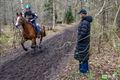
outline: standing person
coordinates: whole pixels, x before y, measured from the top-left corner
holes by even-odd
[[[89,61],[89,54],[90,40],[90,30],[91,26],[92,18],[91,16],[87,16],[87,11],[85,9],[81,9],[79,13],[78,14],[80,15],[81,19],[81,21],[78,28],[78,32],[77,43],[75,52],[74,57],[75,59],[79,61],[79,69],[80,73],[83,73],[84,74],[88,72],[89,70],[88,59]]]

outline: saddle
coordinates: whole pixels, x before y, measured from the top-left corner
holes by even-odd
[[[31,22],[29,22],[33,27],[35,30],[36,34],[40,33],[42,30],[42,28],[40,24],[36,23],[36,25]]]

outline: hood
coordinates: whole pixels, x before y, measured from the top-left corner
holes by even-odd
[[[91,23],[93,20],[92,16],[87,16],[82,20],[85,20]]]

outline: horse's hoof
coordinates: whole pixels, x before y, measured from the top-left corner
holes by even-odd
[[[28,49],[26,48],[23,50],[28,51]]]
[[[33,49],[36,47],[32,46],[30,47]]]
[[[39,46],[39,50],[40,49],[43,47]]]
[[[43,48],[42,47],[41,43],[39,46],[39,49]]]
[[[32,50],[33,49],[37,47],[34,45],[31,46]]]

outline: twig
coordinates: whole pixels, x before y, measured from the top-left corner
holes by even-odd
[[[96,17],[102,12],[105,6],[106,2],[105,0],[104,1],[102,8],[100,10],[95,16]]]
[[[117,17],[120,11],[120,5],[119,7],[115,17],[113,24],[114,27],[116,24]]]

